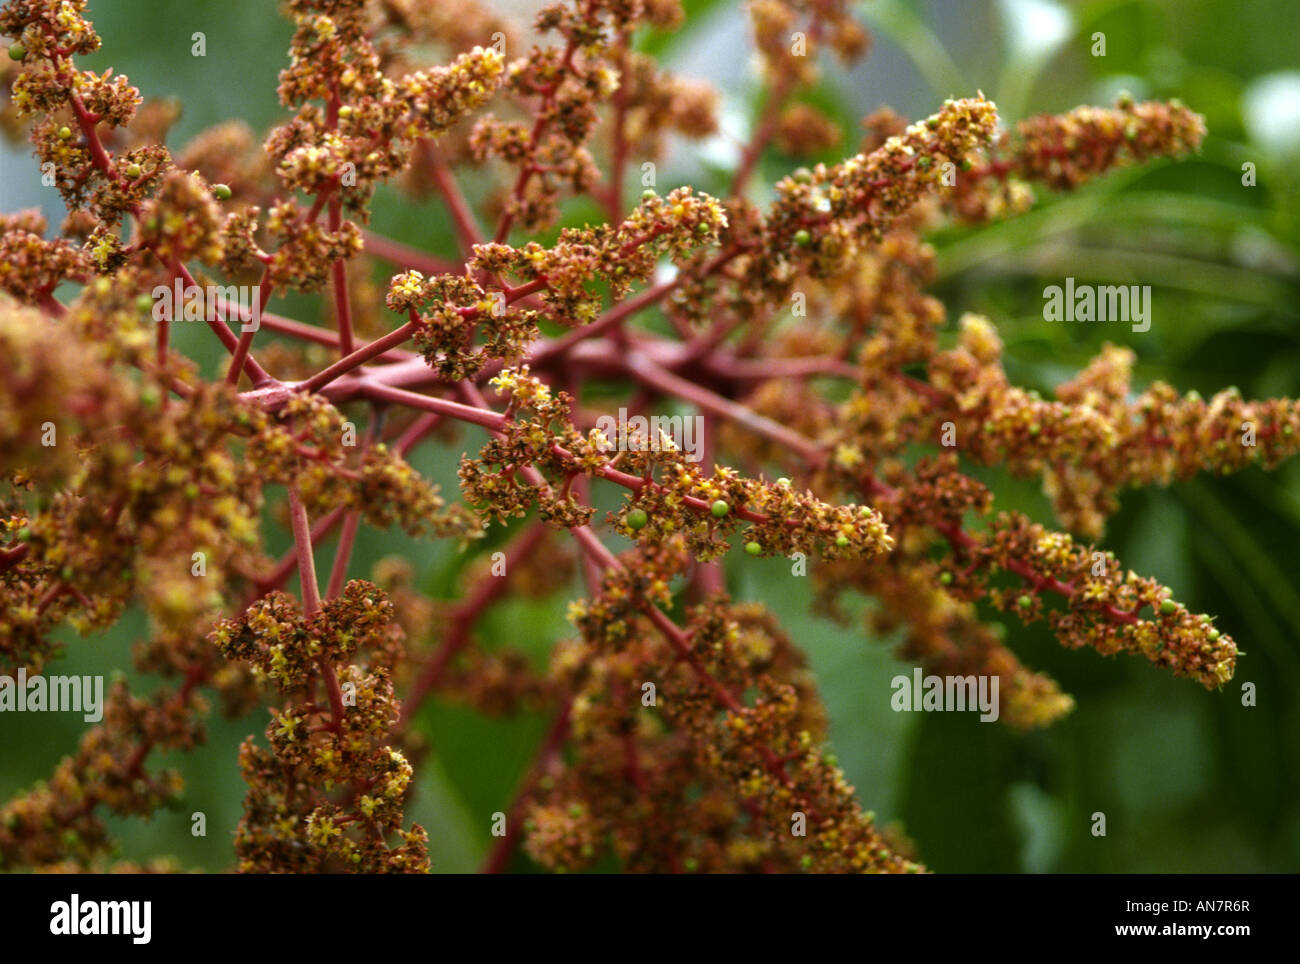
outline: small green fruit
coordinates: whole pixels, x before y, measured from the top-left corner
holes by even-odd
[[[635,531],[644,528],[648,523],[648,515],[643,509],[634,509],[627,513],[626,522],[629,528]]]
[[[713,502],[711,508],[711,512],[714,517],[720,519],[726,517],[730,510],[729,504],[723,500],[720,499]]]
[[[784,487],[788,487],[792,484],[790,479],[786,477],[782,477],[776,480],[776,484]]]
[[[839,548],[846,548],[849,544],[849,539],[843,535],[838,535],[835,541],[835,545]]]
[[[232,195],[231,189],[226,184],[215,184],[212,188],[212,193],[218,200],[223,201],[230,199]]]
[[[745,551],[752,556],[757,556],[761,553],[762,549],[761,545],[757,542],[753,541],[748,541],[745,546]]]
[[[138,163],[131,163],[126,167],[125,172],[128,177],[134,179],[141,177],[142,169]]]
[[[940,583],[945,586],[952,585],[954,578],[952,572],[945,571],[940,574],[939,579]]]
[[[1161,602],[1159,609],[1160,613],[1164,615],[1170,615],[1176,612],[1177,608],[1177,604],[1172,600],[1167,599]]]
[[[1017,601],[1017,606],[1022,609],[1028,609],[1032,604],[1032,600],[1030,596],[1026,595],[1021,595]]]
[[[1211,642],[1216,641],[1220,638],[1220,632],[1216,629],[1212,629],[1207,633],[1207,637]]]
[[[16,61],[22,61],[25,57],[27,53],[26,47],[21,43],[14,43],[8,47],[8,54],[11,60]]]
[[[642,192],[642,201],[649,201],[654,199],[658,196],[656,191],[652,189],[647,189]]]
[[[59,139],[66,141],[72,139],[72,130],[67,126],[62,126],[58,132]]]
[[[805,229],[799,229],[793,236],[794,243],[802,247],[808,247],[811,243],[811,234]]]

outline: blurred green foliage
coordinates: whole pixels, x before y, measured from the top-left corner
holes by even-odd
[[[833,114],[847,132],[839,154],[853,152],[861,117],[885,102],[913,118],[931,112],[944,97],[982,91],[1001,105],[1005,121],[1085,103],[1106,103],[1123,87],[1140,97],[1178,97],[1208,119],[1209,134],[1199,159],[1122,172],[1069,197],[1045,198],[1029,216],[976,230],[947,230],[934,239],[944,276],[936,288],[954,318],[966,310],[988,313],[1004,335],[1010,377],[1045,392],[1078,368],[1110,337],[1137,352],[1139,387],[1156,378],[1206,394],[1236,383],[1247,397],[1300,394],[1297,185],[1295,144],[1260,142],[1270,118],[1258,116],[1266,77],[1296,80],[1292,0],[1099,0],[1081,3],[880,0],[859,6],[877,41],[872,59],[848,75],[828,61],[824,84],[805,98]],[[911,669],[891,658],[890,644],[810,616],[810,587],[779,561],[728,558],[730,588],[738,597],[766,601],[809,654],[829,709],[833,747],[866,807],[904,827],[929,865],[938,871],[1297,871],[1300,858],[1300,464],[1272,473],[1196,479],[1165,490],[1127,493],[1105,540],[1128,566],[1166,582],[1193,611],[1214,612],[1245,649],[1235,680],[1217,694],[1161,673],[1139,660],[1064,651],[1044,628],[1007,624],[1008,642],[1028,665],[1050,672],[1079,703],[1074,713],[1049,730],[1025,735],[960,714],[895,714],[889,708],[889,679]],[[291,28],[264,0],[134,0],[90,5],[105,46],[85,66],[124,72],[149,96],[174,96],[186,105],[172,148],[213,122],[238,115],[260,131],[281,116],[273,91]],[[491,812],[505,810],[547,722],[539,718],[488,720],[432,702],[418,718],[432,745],[408,817],[428,827],[436,870],[471,871],[488,851]],[[230,723],[212,716],[208,744],[193,755],[161,761],[182,768],[188,787],[184,804],[145,823],[116,821],[125,858],[174,853],[187,867],[226,870],[243,791],[236,764],[237,743],[266,725],[262,713]],[[638,43],[689,73],[708,63],[728,92],[727,113],[743,113],[760,98],[747,58],[728,40],[745,34],[736,3],[687,0],[688,26],[676,36],[646,34]],[[1150,331],[1043,324],[1041,289],[1066,275],[1098,283],[1152,284],[1155,318]],[[47,775],[85,726],[77,716],[0,715],[0,793],[6,796]],[[522,646],[539,660],[567,630],[564,595],[544,603],[511,602],[488,614],[477,635],[483,646]],[[352,571],[360,575],[387,553],[409,557],[432,596],[450,597],[466,560],[451,547],[363,530]],[[452,253],[445,217],[437,202],[416,206],[385,190],[375,207],[375,228],[407,242]],[[93,642],[69,638],[68,657],[54,672],[108,673],[129,668],[129,648],[147,629],[136,613]],[[725,195],[727,179],[715,145],[679,150],[659,179]],[[999,505],[1052,521],[1037,486],[992,473]],[[412,462],[452,492],[459,449],[471,450],[480,437],[471,430],[460,448],[416,451]],[[811,160],[767,152],[758,187]],[[295,298],[276,307],[315,321],[315,301]],[[191,838],[189,813],[207,813],[208,837]],[[1258,687],[1258,707],[1242,707],[1239,689],[1248,680]],[[207,58],[191,57],[192,32],[206,33]],[[1091,836],[1091,814],[1106,813],[1107,837]],[[1258,186],[1242,186],[1241,165],[1257,166]],[[1106,57],[1090,55],[1096,32],[1106,34]],[[209,351],[199,336],[187,347]],[[617,496],[597,493],[607,509]]]

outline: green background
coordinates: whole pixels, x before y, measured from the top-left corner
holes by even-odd
[[[1069,197],[1046,198],[1026,217],[976,230],[949,230],[934,239],[944,279],[935,287],[954,319],[967,310],[987,313],[1000,328],[1012,380],[1045,393],[1084,364],[1106,338],[1131,347],[1138,355],[1137,388],[1159,378],[1206,395],[1235,383],[1247,397],[1300,396],[1297,230],[1300,89],[1290,0],[1054,3],[890,2],[857,6],[876,37],[873,56],[849,73],[827,60],[825,81],[805,97],[843,122],[842,149],[814,159],[764,155],[755,191],[808,160],[831,160],[855,150],[859,119],[885,102],[912,119],[932,113],[944,98],[984,90],[1008,121],[1084,103],[1109,103],[1121,88],[1141,97],[1178,97],[1208,118],[1209,134],[1197,159],[1125,171]],[[809,617],[810,585],[778,560],[728,559],[730,587],[738,597],[766,601],[809,654],[830,711],[832,745],[866,807],[903,826],[927,864],[938,871],[1295,871],[1300,868],[1300,645],[1300,556],[1300,464],[1268,474],[1254,469],[1227,479],[1203,477],[1162,490],[1126,493],[1104,541],[1132,569],[1161,579],[1194,611],[1212,612],[1245,650],[1234,681],[1216,694],[1153,669],[1144,661],[1062,649],[1044,628],[1007,624],[1009,644],[1029,666],[1050,672],[1079,703],[1074,713],[1048,730],[1022,735],[964,714],[893,713],[888,680],[911,669],[890,657],[891,643]],[[266,0],[131,0],[90,5],[105,47],[84,66],[122,71],[148,96],[175,96],[186,104],[172,149],[209,124],[238,115],[260,132],[283,116],[273,93],[291,29]],[[431,701],[419,718],[432,743],[408,817],[428,827],[436,871],[473,870],[490,847],[490,814],[505,809],[547,721],[530,717],[491,721]],[[243,791],[234,756],[239,741],[266,726],[263,711],[233,723],[212,717],[207,746],[166,763],[182,768],[188,787],[183,805],[146,823],[112,820],[126,858],[173,854],[188,867],[227,870]],[[690,0],[688,25],[676,35],[647,34],[638,41],[687,75],[710,77],[725,90],[725,131],[743,137],[743,118],[759,97],[737,4]],[[1043,323],[1041,289],[1067,275],[1089,282],[1152,285],[1152,329]],[[28,787],[73,748],[85,724],[72,714],[0,715],[0,796]],[[546,602],[512,601],[493,610],[479,627],[483,646],[519,645],[542,659],[554,640],[568,634],[564,595]],[[352,573],[393,552],[412,559],[429,593],[448,598],[466,561],[449,546],[363,530]],[[684,182],[723,195],[735,142],[725,134],[704,145],[679,146],[660,170],[660,188]],[[147,628],[135,612],[102,638],[69,641],[68,657],[49,672],[106,673],[129,667],[129,647]],[[415,206],[384,190],[376,208],[375,227],[405,241],[452,252],[439,204]],[[57,203],[22,150],[0,157],[0,209],[40,204],[57,219]],[[1038,486],[991,473],[999,505],[1052,521]],[[458,451],[478,441],[471,432],[457,450],[420,450],[412,461],[451,490]],[[315,301],[300,298],[283,310],[316,321]],[[191,838],[189,813],[206,812],[208,837]],[[206,33],[207,57],[190,56],[193,31]],[[1257,685],[1258,706],[1241,706],[1243,682]],[[1242,186],[1241,165],[1257,166],[1258,186]],[[1089,832],[1096,811],[1108,817],[1105,838]],[[209,351],[201,333],[183,332],[193,351]],[[1106,36],[1106,56],[1089,54],[1098,31]]]

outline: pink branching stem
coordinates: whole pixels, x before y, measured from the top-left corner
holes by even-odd
[[[226,385],[239,385],[239,375],[243,374],[248,362],[248,352],[252,347],[252,339],[257,333],[252,330],[239,332],[239,339],[230,360],[230,368],[226,370]],[[265,304],[270,280],[270,275],[264,271],[256,290],[260,293],[256,304]]]
[[[373,381],[367,381],[362,384],[361,395],[375,401],[391,402],[442,414],[481,426],[495,432],[501,432],[507,423],[504,416],[484,407],[460,403],[445,399],[387,386]],[[596,471],[600,477],[637,492],[649,483],[643,478],[606,466]],[[711,502],[692,496],[683,496],[682,503],[704,516],[711,512]],[[761,523],[769,521],[766,515],[738,506],[735,513],[738,518]],[[572,453],[556,443],[551,449],[558,457],[571,462],[575,461]],[[798,525],[797,519],[784,520],[791,526]],[[464,392],[469,383],[462,382],[458,387]],[[813,444],[800,436],[805,447]]]
[[[685,662],[696,676],[713,694],[718,703],[732,713],[739,714],[744,712],[744,704],[728,688],[710,674],[691,644],[689,635],[677,625],[669,616],[648,600],[642,600],[641,609],[667,640],[679,659]],[[622,564],[595,536],[587,525],[569,529],[583,551],[587,553],[605,569],[622,569]],[[793,785],[782,761],[768,747],[762,747],[761,752],[766,767],[772,775],[788,786]]]
[[[208,324],[234,356],[229,374],[233,375],[233,380],[228,377],[232,384],[236,383],[240,373],[246,370],[256,386],[272,381],[270,377],[248,354],[253,332],[246,332],[238,341],[224,323],[208,318]],[[114,182],[121,181],[120,176],[105,148],[97,130],[98,118],[90,113],[74,90],[69,99],[76,119],[90,152],[93,163],[107,179]],[[62,53],[54,57],[57,71],[66,75],[72,68]],[[188,287],[196,284],[193,278],[183,265],[177,265]],[[138,216],[139,207],[132,207],[131,214]],[[265,302],[266,290],[262,289],[262,303]],[[69,77],[69,87],[73,87]]]
[[[339,541],[326,590],[326,599],[336,599],[342,589],[361,519],[360,510],[353,510],[346,513]]]
[[[573,69],[573,59],[577,51],[576,39],[571,35],[567,42],[557,74],[556,80],[543,91],[541,108],[537,112],[535,121],[529,137],[529,145],[525,155],[532,158],[538,156],[542,138],[554,114],[555,95],[566,77]],[[508,238],[515,219],[517,206],[523,201],[529,182],[539,169],[536,161],[529,161],[522,166],[500,220],[493,240],[501,244]],[[584,6],[584,19],[589,19],[591,14],[591,4],[587,2]]]
[[[296,484],[291,484],[288,488],[290,514],[299,571],[304,613],[309,619],[319,613],[322,606],[316,575],[310,528],[306,511],[298,493]],[[320,657],[315,661],[325,683],[331,708],[330,731],[338,732],[341,727],[345,709],[340,683],[334,668],[326,658]]]
[[[629,30],[620,30],[614,53],[615,64],[621,80],[613,95],[613,119],[611,135],[611,153],[608,190],[605,196],[605,206],[610,221],[616,223],[621,219],[624,188],[624,177],[628,147],[626,133],[627,95],[626,83],[628,55]]]
[[[518,825],[521,821],[524,807],[542,770],[566,739],[568,707],[567,702],[507,816],[507,834],[494,849],[484,868],[485,872],[498,872],[506,866],[515,845]],[[734,713],[743,712],[743,703],[709,673],[693,650],[685,633],[655,606],[647,603],[643,608],[649,618],[666,636],[680,658],[686,662],[725,708]],[[589,525],[571,527],[569,531],[584,553],[602,569],[621,569],[620,561],[599,539]],[[484,424],[483,414],[490,414],[482,395],[473,383],[463,380],[456,388],[471,404],[458,407],[475,413],[474,422]],[[771,773],[788,786],[792,783],[781,761],[767,748],[763,748],[764,763]],[[532,466],[521,467],[520,475],[533,486],[542,487],[548,485],[540,472]],[[639,488],[648,482],[607,468],[603,474],[606,478],[624,476]],[[485,425],[498,434],[504,428],[505,416],[496,416],[497,425]],[[701,499],[698,510],[707,511],[708,507]]]
[[[631,352],[624,358],[628,372],[642,383],[680,399],[694,404],[703,410],[727,419],[790,449],[815,468],[823,462],[826,456],[823,450],[804,436],[764,416],[757,414],[747,407],[708,390],[689,380],[668,371],[637,352]]]
[[[67,589],[67,584],[61,579],[53,580],[39,599],[36,606],[36,611],[37,615],[43,614],[55,600],[59,598]]]
[[[934,407],[949,408],[953,406],[953,400],[949,394],[925,382],[899,371],[894,371],[894,376],[910,389],[925,397]]]
[[[426,275],[453,274],[463,273],[464,266],[435,256],[423,251],[370,231],[363,231],[364,253],[389,262],[399,267],[410,270],[417,270]]]
[[[331,266],[334,304],[338,327],[340,353],[345,357],[353,352],[353,331],[351,305],[348,288],[346,259],[341,257],[334,260]],[[326,107],[326,122],[329,130],[337,131],[341,102],[336,80],[332,80]],[[329,200],[328,216],[329,232],[337,236],[342,228],[342,201],[334,191]]]
[[[376,401],[395,403],[448,416],[493,430],[499,430],[505,425],[505,418],[498,413],[445,399],[387,386],[372,380],[362,382],[361,395]]]
[[[757,381],[781,378],[797,378],[820,375],[831,376],[856,380],[861,375],[855,366],[836,358],[824,356],[758,358],[736,358],[715,354],[709,361],[710,370],[730,378],[745,381]]]
[[[443,416],[437,413],[427,412],[420,414],[398,438],[393,447],[398,454],[404,456],[443,421]]]
[[[684,279],[680,277],[649,288],[637,295],[613,307],[595,322],[578,328],[553,341],[543,344],[530,354],[529,363],[533,366],[543,364],[557,356],[565,354],[571,347],[581,341],[594,337],[614,328],[644,309],[658,302],[681,284]]]
[[[165,367],[168,350],[169,338],[169,331],[170,319],[165,318],[157,324],[156,347],[156,360],[160,369]]]
[[[185,678],[181,686],[168,701],[167,712],[176,712],[186,708],[193,690],[206,679],[208,672],[204,664],[195,662],[188,667]],[[125,762],[124,773],[129,780],[142,775],[144,762],[155,745],[154,739],[146,736],[140,740],[132,754]],[[56,820],[62,824],[70,824],[79,818],[92,812],[101,801],[100,795],[93,788],[86,795],[85,799],[74,812],[56,815]]]
[[[341,687],[333,665],[326,659],[322,657],[315,660],[325,682],[331,708],[331,721],[328,728],[337,733],[341,728],[344,715],[346,711],[343,699]]]
[[[438,647],[418,673],[402,703],[397,732],[407,727],[429,693],[438,686],[453,658],[469,644],[471,628],[487,607],[501,597],[508,587],[509,573],[535,552],[547,534],[546,523],[535,522],[524,529],[505,550],[505,575],[488,577],[481,580],[470,595],[453,609],[450,615],[450,624]]]
[[[423,324],[415,310],[411,309],[408,322],[386,335],[352,352],[332,365],[314,375],[299,385],[299,390],[309,392],[317,391],[328,383],[394,348],[413,336]],[[547,287],[546,279],[537,279],[522,285],[507,289],[504,293],[505,304],[513,304]],[[458,309],[462,317],[469,321],[481,314],[477,306],[467,306]]]
[[[508,287],[504,293],[507,303],[512,303],[548,288],[548,282],[543,278],[539,278],[516,287]]]
[[[581,552],[579,558],[585,584],[592,595],[599,591],[603,574],[603,566],[592,557],[591,552]],[[571,490],[575,498],[584,504],[591,504],[590,493],[591,486],[589,477],[584,474],[579,474],[572,479]]]
[[[745,147],[732,183],[731,192],[733,197],[741,196],[756,168],[763,151],[774,135],[781,111],[795,87],[795,75],[787,71],[781,74],[776,86],[769,91],[760,120],[749,142]],[[808,26],[808,41],[813,55],[822,31],[821,17],[814,11]]]
[[[343,358],[319,372],[297,386],[301,392],[315,392],[338,377],[347,373],[410,339],[418,329],[420,324],[418,320],[411,320],[388,334],[353,351]]]
[[[334,261],[331,267],[335,313],[338,321],[339,345],[341,353],[347,357],[353,350],[353,331],[352,314],[348,287],[346,262],[342,257]],[[337,234],[342,228],[341,201],[336,198],[330,202],[329,209],[330,232]]]
[[[482,231],[451,170],[436,144],[428,139],[420,143],[420,151],[427,165],[435,186],[444,202],[455,226],[462,255],[468,259],[474,246],[484,241]]]
[[[0,573],[22,561],[28,555],[29,547],[26,543],[6,548],[0,549]]]
[[[188,666],[181,686],[171,698],[168,705],[173,709],[180,709],[186,706],[194,690],[208,678],[209,670],[205,663],[198,661]],[[288,555],[287,565],[280,565],[267,579],[255,580],[249,592],[248,602],[274,589],[279,588],[286,582],[296,563],[298,555],[296,550]],[[146,736],[137,745],[124,766],[127,777],[141,776],[145,761],[156,743]],[[60,823],[68,823],[93,811],[102,800],[92,792],[79,807],[76,813],[58,815]],[[310,535],[311,541],[320,541],[342,514],[342,509],[336,509],[321,519]],[[16,561],[26,554],[27,546],[23,545],[17,555]],[[4,551],[0,549],[0,569],[4,568]],[[340,688],[338,712],[343,711]]]
[[[61,318],[66,312],[66,308],[54,298],[51,292],[45,290],[38,299],[38,304],[49,314],[56,318]]]
[[[702,601],[716,593],[725,592],[726,587],[724,570],[720,560],[707,562],[696,562],[692,570],[690,586],[697,601]],[[703,425],[702,437],[699,441],[700,445],[701,465],[706,469],[714,464],[715,452],[715,433],[713,425]]]
[[[212,318],[207,318],[206,321],[226,349],[234,354],[238,351],[239,340],[225,322]],[[243,366],[256,386],[260,386],[274,381],[271,377],[245,349],[245,360]],[[197,287],[197,283],[187,268],[181,263],[177,269],[186,286],[193,286]],[[229,310],[223,310],[223,314],[230,316]],[[223,299],[222,304],[226,304]]]
[[[738,168],[732,182],[731,193],[733,197],[742,196],[756,168],[763,151],[773,136],[781,108],[793,86],[793,79],[786,73],[767,97],[759,124],[750,140],[744,147]]]
[[[69,99],[78,123],[92,156],[92,161],[106,177],[113,181],[119,180],[118,174],[112,163],[96,130],[97,119],[88,111],[78,94],[73,92]],[[63,58],[59,57],[55,59],[61,72],[67,65]]]
[[[266,576],[252,580],[259,597],[284,584],[297,566],[298,556],[296,549],[288,552]],[[341,507],[337,507],[318,519],[310,534],[313,545],[319,543],[330,533],[343,517],[345,510]]]
[[[226,379],[227,383],[233,386],[237,384],[240,376],[247,368],[251,377],[257,382],[256,374],[257,368],[248,364],[251,360],[249,354],[256,331],[251,329],[241,333],[228,369]],[[269,272],[265,271],[259,285],[259,305],[265,304],[272,287]]]
[[[340,347],[344,354],[350,353],[352,340],[351,311],[346,282],[346,266],[343,259],[336,259],[331,268],[334,284],[335,307],[339,322]],[[329,211],[328,222],[331,233],[338,233],[342,227],[341,202],[337,196],[339,185],[337,181],[318,191],[311,208],[299,216],[299,222],[314,222],[327,204]],[[236,385],[244,369],[257,330],[251,329],[242,332],[225,379],[229,385]],[[326,124],[331,129],[336,129],[340,104],[337,90],[331,90],[326,106]],[[259,306],[266,304],[274,288],[268,264],[259,283]]]
[[[330,347],[340,346],[340,338],[337,333],[328,329],[265,312],[262,316],[262,327],[306,341]],[[416,357],[412,352],[395,349],[390,349],[380,356],[383,360],[403,360]]]
[[[604,569],[621,569],[622,567],[616,556],[602,543],[589,526],[574,526],[569,531],[582,550]]]
[[[495,874],[505,872],[518,841],[528,801],[537,785],[566,740],[569,732],[571,711],[571,698],[567,698],[560,707],[544,740],[507,813],[505,831],[491,851],[482,868],[484,874]]]
[[[1018,558],[1009,558],[1002,562],[1003,567],[1020,577],[1024,582],[1036,591],[1045,589],[1072,600],[1077,588],[1072,584],[1037,572],[1029,562]],[[943,536],[953,547],[969,554],[982,547],[982,543],[974,536],[967,532],[957,522],[930,522],[931,526]],[[1109,621],[1125,624],[1133,624],[1140,618],[1135,611],[1127,611],[1108,604],[1098,609]],[[865,484],[868,489],[887,498],[897,498],[899,494],[897,489],[873,477],[868,477]]]
[[[288,488],[289,507],[303,600],[303,611],[309,617],[314,615],[321,609],[321,601],[316,575],[311,533],[306,511],[298,493],[296,484],[291,484]]]
[[[429,692],[438,684],[452,658],[469,643],[471,627],[485,608],[504,592],[509,572],[537,548],[546,533],[546,525],[534,522],[511,546],[506,555],[506,577],[490,578],[481,582],[472,595],[457,607],[452,617],[452,624],[438,649],[417,677],[403,705],[399,721],[399,729],[405,727]],[[469,382],[461,382],[457,388],[482,411],[487,405],[478,389]],[[521,473],[534,485],[545,484],[539,472],[527,466]]]

